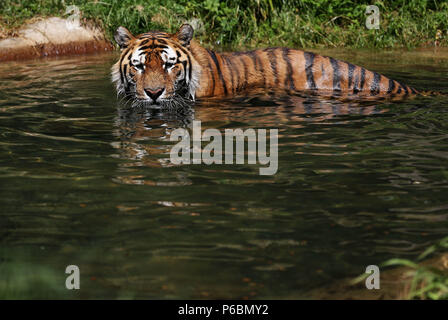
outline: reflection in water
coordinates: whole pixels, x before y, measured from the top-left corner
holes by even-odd
[[[371,115],[387,112],[387,109],[377,107],[376,101],[365,102],[341,102],[333,100],[324,100],[320,97],[290,95],[284,96],[265,96],[244,97],[224,100],[207,100],[199,102],[199,107],[182,111],[178,113],[144,108],[126,108],[118,105],[114,134],[118,139],[111,145],[119,151],[116,157],[134,161],[125,163],[120,168],[137,166],[160,167],[172,166],[169,156],[173,144],[170,140],[171,132],[178,128],[187,128],[191,130],[193,120],[198,120],[206,124],[201,130],[220,128],[224,135],[223,124],[243,119],[249,112],[252,119],[263,118],[263,127],[270,126],[275,127],[280,123],[287,123],[294,128],[303,128],[302,122],[306,122],[309,116],[313,117],[314,122],[325,121],[341,115]],[[146,183],[137,177],[123,176],[119,180],[123,182],[141,184]],[[257,123],[247,121],[245,126],[250,128],[249,124],[256,128]],[[218,102],[220,108],[214,108]]]
[[[152,179],[144,179],[144,177],[137,175],[132,175],[133,167],[139,167],[143,166],[152,167],[166,167],[173,166],[170,161],[169,155],[172,145],[169,138],[172,130],[178,127],[184,128],[189,126],[194,118],[194,114],[192,110],[187,111],[182,114],[164,113],[159,110],[153,110],[144,108],[138,109],[125,109],[118,107],[117,112],[114,134],[118,139],[110,144],[117,149],[118,153],[113,155],[117,158],[131,160],[118,166],[118,173],[114,181],[126,184],[141,184],[155,186],[173,186],[188,185],[192,182],[182,173],[176,173],[173,181],[156,181]],[[151,141],[158,141],[155,144]]]
[[[250,95],[233,99],[198,101],[190,111],[180,115],[148,110],[130,110],[118,105],[109,77],[109,69],[116,57],[112,54],[0,64],[0,276],[0,297],[125,298],[302,298],[310,290],[341,278],[361,274],[369,264],[378,264],[390,257],[415,257],[428,245],[448,233],[447,199],[448,117],[446,97],[422,97],[401,101],[363,101],[323,98],[307,95]],[[259,176],[259,165],[173,165],[169,158],[171,132],[177,128],[191,128],[192,120],[201,120],[202,129],[275,128],[279,130],[279,169],[274,176]],[[347,59],[419,88],[444,91],[448,62],[439,56],[396,60],[397,55],[376,56],[360,53]],[[83,289],[76,293],[58,289],[64,282],[64,270],[69,263],[80,266]]]

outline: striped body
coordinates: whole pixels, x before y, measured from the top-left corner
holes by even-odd
[[[256,88],[262,88],[268,90],[309,91],[324,94],[358,95],[366,95],[375,96],[416,94],[416,90],[384,76],[346,62],[308,52],[286,48],[268,48],[268,49],[245,52],[223,53],[219,54],[209,50],[200,54],[206,57],[204,69],[198,90],[198,96],[210,97],[234,95],[247,89]],[[193,47],[192,51],[197,50],[199,54],[203,49]]]
[[[298,92],[311,92],[326,96],[382,97],[389,96],[402,96],[418,93],[415,89],[376,73],[346,62],[304,51],[286,48],[272,48],[243,52],[218,53],[203,47],[193,40],[193,28],[184,24],[175,35],[162,32],[148,32],[135,37],[123,27],[118,28],[115,38],[122,49],[120,60],[112,67],[112,79],[116,84],[117,90],[141,104],[157,104],[177,107],[197,98],[208,97],[223,97],[235,95],[255,90]]]

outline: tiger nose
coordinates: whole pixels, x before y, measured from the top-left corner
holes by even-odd
[[[166,88],[157,88],[155,89],[151,88],[147,88],[149,89],[144,89],[145,93],[152,99],[155,101],[157,100],[157,98],[161,96],[165,89]]]

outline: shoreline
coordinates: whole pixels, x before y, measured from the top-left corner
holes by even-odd
[[[85,54],[109,51],[115,50],[114,45],[106,39],[103,31],[97,27],[89,25],[82,25],[77,21],[53,17],[40,20],[25,25],[17,32],[17,36],[0,40],[0,62],[56,56],[61,56],[75,54]]]
[[[110,40],[109,40],[105,31],[92,21],[83,19],[82,21],[57,17],[38,17],[28,21],[11,36],[0,40],[0,62],[25,60],[30,59],[74,55],[87,54],[116,51],[116,45]],[[448,47],[438,46],[424,46],[414,48],[410,51],[426,51],[439,54],[436,55],[441,58],[448,58],[447,53]],[[338,56],[333,53],[339,53],[340,51],[349,52],[351,47],[341,47],[337,48],[331,47],[319,47],[313,48],[301,47],[302,50],[311,50],[320,53]],[[409,55],[410,48],[387,48],[383,49],[379,48],[366,48],[367,50],[396,51]],[[219,51],[228,51],[218,44],[215,48]],[[248,50],[252,48],[240,47],[236,47],[242,50]]]

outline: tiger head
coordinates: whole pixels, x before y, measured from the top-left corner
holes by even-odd
[[[191,42],[193,35],[193,27],[184,23],[177,33],[171,34],[155,31],[133,36],[125,27],[119,27],[114,37],[121,49],[121,55],[119,60],[112,68],[112,80],[116,85],[118,94],[123,94],[137,105],[154,105],[175,107],[184,105],[186,102],[194,100],[196,88],[198,87],[200,68],[191,51]]]

